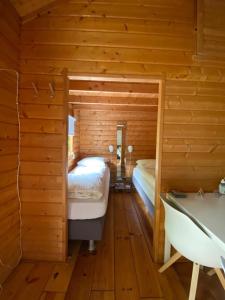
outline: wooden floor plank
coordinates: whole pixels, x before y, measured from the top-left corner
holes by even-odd
[[[47,292],[43,292],[41,296],[40,300],[64,300],[65,298],[65,293],[61,293]]]
[[[132,206],[131,195],[133,194],[129,193],[123,193],[121,196],[123,200],[122,199],[123,205],[123,209],[127,212],[133,213],[135,216],[135,210],[133,204]]]
[[[76,266],[73,272],[69,286],[66,295],[66,300],[89,300],[91,292],[93,276],[95,260],[95,255],[90,253],[86,250],[87,246],[86,244],[83,248],[81,245],[81,250],[77,260]]]
[[[134,260],[137,277],[138,285],[141,298],[158,298],[162,297],[162,294],[157,276],[146,242],[142,233],[141,227],[131,200],[130,194],[129,196],[125,195],[126,203],[126,207],[130,207],[126,214],[129,230],[132,231],[131,239],[131,243]]]
[[[115,290],[116,299],[125,300],[129,299],[131,300],[135,300],[139,299],[138,289],[136,276],[135,271],[130,243],[129,238],[119,237],[115,241],[115,284],[116,292]]]
[[[26,279],[31,271],[34,267],[34,263],[23,263],[22,261],[10,276],[4,284],[2,290],[0,294],[0,299],[3,300],[9,300],[13,299],[18,295],[22,285],[24,285],[24,282],[26,282]]]
[[[143,237],[132,236],[131,238],[131,242],[134,259],[137,276],[138,284],[141,298],[153,297],[158,298],[162,297],[162,293],[161,291],[159,282],[151,260],[151,258]]]
[[[131,200],[130,194],[126,194],[125,196],[124,194],[124,199],[126,200],[125,204],[125,208],[126,216],[128,224],[129,232],[131,236],[135,235],[136,236],[143,236],[143,234],[138,218],[133,206],[133,204]]]
[[[48,279],[49,278],[53,268],[53,264],[52,263],[42,262],[37,262],[34,267],[26,278],[24,282],[21,286],[20,291],[16,297],[17,300],[22,300],[26,299],[39,300],[39,299],[46,284]]]
[[[90,300],[115,300],[114,291],[93,291],[91,294]]]
[[[56,263],[54,267],[51,275],[45,287],[45,291],[59,293],[66,293],[72,274],[78,254],[80,247],[80,243],[78,242],[74,245],[72,257],[68,258],[67,262],[65,263]]]
[[[127,224],[125,211],[121,205],[123,198],[122,196],[118,194],[117,201],[114,201],[115,212],[114,216],[115,228],[118,228],[115,231],[115,291],[116,299],[123,300],[135,300],[139,299],[139,296],[137,282],[134,264],[131,247],[128,226]],[[119,227],[116,225],[119,224]]]
[[[153,285],[150,285],[154,288],[151,292],[150,288],[146,284],[146,280],[144,280],[144,275],[140,275],[148,270],[138,272],[138,280],[140,291],[142,295],[149,293],[153,293],[153,297],[164,297],[165,300],[179,299],[180,300],[186,300],[187,298],[186,294],[180,281],[176,274],[173,270],[173,268],[166,274],[161,274],[158,272],[159,266],[153,262],[151,258],[148,267],[149,271],[153,280]],[[142,249],[137,250],[141,247],[141,243],[136,242],[134,246],[134,238],[132,243],[133,247],[133,251],[139,251],[142,255],[147,254],[146,247],[148,248],[149,254],[152,254],[152,237],[150,233],[149,235],[150,225],[145,218],[142,213],[136,201],[136,199],[132,194],[132,203],[135,209],[141,228],[146,243],[142,243]],[[136,263],[137,268],[143,268],[142,263],[140,260],[139,264],[137,261]],[[140,254],[135,256],[136,262]],[[154,296],[155,292],[157,296]],[[150,263],[151,265],[151,271],[150,268]]]
[[[153,257],[153,229],[148,220],[146,220],[146,217],[142,210],[140,208],[136,200],[136,196],[135,195],[131,195],[132,201],[133,204],[139,221],[141,226],[142,233],[144,234],[147,245],[152,257]]]
[[[114,226],[115,236],[120,237],[129,237],[129,230],[127,224],[126,218],[123,201],[123,197],[121,193],[115,193],[114,200],[113,198],[114,206]]]
[[[160,266],[152,262],[151,256],[149,250],[150,239],[139,214],[133,198],[131,194],[118,192],[112,195],[108,213],[105,225],[105,232],[102,240],[98,244],[97,255],[88,253],[87,249],[88,245],[84,243],[79,253],[72,275],[66,295],[55,291],[61,290],[65,290],[69,280],[66,266],[58,268],[60,264],[44,262],[34,262],[30,261],[22,262],[18,266],[3,285],[3,290],[0,296],[0,300],[106,300],[182,300],[186,300],[190,285],[191,267],[191,263],[176,263],[175,268],[180,272],[176,273],[173,266],[161,274],[158,271]],[[212,299],[213,300],[220,300],[224,299],[224,291],[220,289],[220,285],[216,277],[210,277],[200,272],[197,296],[198,300]],[[114,285],[112,277],[113,269],[115,278]],[[157,289],[160,284],[161,292]],[[97,288],[102,288],[105,290],[97,290]],[[110,291],[105,289],[110,287]]]
[[[158,275],[158,276],[160,284],[165,300],[172,300],[176,299],[183,300],[187,300],[188,298],[183,287],[180,282],[179,278],[173,269],[173,266],[163,273],[159,274]]]
[[[45,291],[54,292],[62,292],[60,293],[66,292],[67,289],[69,284],[73,269],[74,266],[69,264],[59,264],[59,263],[55,265],[51,275],[49,279],[45,288]]]
[[[97,249],[97,253],[95,261],[95,268],[92,287],[92,290],[100,291],[101,290],[105,291],[110,290],[114,290],[114,220],[113,205],[113,201],[112,196],[109,202],[108,210],[107,212],[104,231],[102,241],[98,245]]]
[[[207,269],[202,269],[204,270],[200,270],[197,290],[196,299],[208,299],[212,300],[225,299],[225,292],[216,275],[210,276],[207,275]],[[193,265],[192,262],[188,261],[189,262],[179,262],[174,265],[174,267],[186,291],[186,293],[188,293],[190,288],[190,284]]]

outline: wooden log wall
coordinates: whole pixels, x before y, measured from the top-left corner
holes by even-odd
[[[206,191],[214,191],[218,186],[220,179],[224,177],[225,171],[224,157],[225,145],[225,91],[224,84],[212,82],[201,82],[197,81],[187,82],[180,82],[168,81],[166,89],[166,99],[164,121],[163,164],[163,181],[165,189],[174,188],[186,191],[196,191],[202,188]]]
[[[198,16],[197,20],[199,31],[198,29],[197,39],[198,55],[199,59],[206,60],[211,60],[215,63],[219,61],[224,63],[225,57],[225,34],[224,36],[225,28],[224,14],[225,8],[225,2],[220,0],[198,0],[198,4],[197,8]]]
[[[112,176],[115,176],[116,164],[116,150],[117,146],[116,142],[117,126],[118,122],[122,121],[126,121],[126,139],[125,143],[126,151],[125,155],[127,159],[127,171],[129,170],[129,166],[131,166],[130,174],[137,159],[155,158],[156,146],[155,144],[156,140],[156,133],[157,111],[153,111],[152,113],[143,111],[114,111],[109,108],[107,110],[85,109],[80,110],[80,157],[93,156],[103,156],[109,159],[112,163]],[[127,148],[128,145],[133,145],[134,150],[131,157],[131,162]],[[113,155],[110,154],[108,148],[111,143],[114,147],[114,151]]]
[[[20,101],[21,143],[20,194],[21,192],[23,225],[23,253],[24,257],[29,258],[52,260],[63,260],[65,257],[66,246],[65,234],[66,236],[65,201],[65,188],[64,184],[66,159],[66,148],[67,136],[65,126],[65,113],[63,85],[63,78],[56,79],[50,76],[44,78],[44,81],[35,81],[31,75],[29,78],[23,76],[21,80]],[[56,90],[55,95],[52,99],[49,87],[49,82],[55,81]],[[38,88],[38,94],[37,96],[31,84],[30,86],[31,81],[35,82]],[[58,83],[58,79],[62,84]]]
[[[116,170],[117,156],[116,151],[117,145],[116,141],[117,137],[117,124],[121,122],[126,122],[125,139],[125,156],[127,160],[127,175],[131,176],[133,167],[138,159],[155,158],[156,152],[156,137],[158,100],[159,84],[154,82],[142,83],[125,82],[121,81],[110,81],[109,77],[107,81],[99,80],[71,80],[69,86],[69,100],[74,106],[74,115],[79,111],[80,120],[79,127],[80,138],[79,143],[80,157],[91,156],[103,156],[107,158],[111,161],[111,175],[115,178]],[[134,149],[131,157],[127,150],[127,145],[133,145]],[[113,156],[109,153],[108,146],[112,144],[114,148]]]
[[[17,107],[17,88],[18,80],[16,72],[19,65],[19,40],[20,20],[14,8],[5,0],[0,2],[0,86],[0,195],[1,193],[0,202],[0,284],[4,281],[18,262],[21,256],[20,241],[20,227],[19,204],[17,184],[18,164],[19,142],[19,134]],[[1,70],[2,68],[13,69],[10,71]]]
[[[50,77],[58,78],[63,68],[68,68],[70,72],[78,73],[126,75],[139,76],[161,76],[165,81],[165,111],[163,125],[162,189],[176,188],[195,192],[200,186],[204,189],[209,191],[216,188],[221,177],[225,172],[225,158],[224,154],[225,146],[224,115],[225,91],[224,87],[225,77],[225,69],[222,63],[218,64],[207,61],[201,61],[192,58],[197,54],[197,32],[201,29],[197,28],[196,9],[196,2],[192,0],[133,0],[115,1],[109,0],[99,1],[71,0],[55,7],[36,19],[23,25],[22,32],[22,45],[21,62],[22,82],[27,82],[29,87],[32,77],[41,83]],[[163,240],[162,209],[158,202],[156,206],[155,249],[157,258],[162,258]],[[50,225],[44,228],[48,233]],[[27,193],[30,200],[32,193]],[[39,189],[41,184],[37,183]]]

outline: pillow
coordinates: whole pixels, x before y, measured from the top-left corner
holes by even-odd
[[[136,162],[138,166],[141,166],[145,168],[155,168],[156,162],[156,160],[154,159],[145,159],[141,160],[137,160]]]
[[[100,166],[104,167],[105,166],[105,162],[108,162],[106,161],[108,160],[103,157],[87,157],[83,159],[79,161],[78,161],[77,165],[82,166],[87,166],[85,167],[92,166]]]

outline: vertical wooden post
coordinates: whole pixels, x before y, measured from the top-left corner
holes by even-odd
[[[162,155],[163,133],[163,126],[164,106],[165,80],[160,80],[159,85],[158,113],[157,118],[157,126],[156,149],[156,166],[155,175],[156,179],[155,190],[155,205],[154,228],[153,246],[154,260],[157,262],[163,262],[164,242],[164,231],[162,228],[162,224],[164,220],[164,216],[163,207],[160,200],[161,184],[161,169]]]
[[[68,133],[68,102],[69,84],[68,73],[67,69],[64,69],[62,73],[62,74],[64,78],[64,119],[63,123],[64,128],[63,133],[64,131],[63,138],[63,144],[62,148],[63,154],[62,152],[63,174],[63,190],[64,200],[63,211],[64,209],[63,218],[63,222],[64,226],[63,235],[64,248],[63,255],[65,260],[66,260],[68,253],[68,232],[67,209],[68,205],[67,204],[67,184],[68,164],[68,145],[67,140],[68,136],[67,131]]]

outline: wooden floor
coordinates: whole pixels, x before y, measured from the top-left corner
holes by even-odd
[[[28,261],[22,261],[18,266],[13,272],[8,279],[4,284],[0,292],[0,299],[9,300],[15,299],[22,300],[49,300],[53,299],[58,300],[65,299],[66,292],[71,278],[78,255],[80,247],[80,242],[75,242],[72,246],[71,252],[74,254],[70,257],[69,257],[67,262],[63,263],[46,262]]]
[[[149,247],[150,243],[141,222],[134,199],[129,193],[113,193],[109,202],[109,207],[106,220],[103,240],[97,244],[96,252],[92,254],[88,253],[86,243],[82,244],[77,258],[78,246],[76,243],[72,258],[66,264],[39,262],[22,262],[4,284],[0,299],[39,300],[59,300],[63,299],[70,300],[152,300],[156,299],[173,300],[187,300],[187,296],[190,280],[190,264],[184,262],[176,264],[176,273],[173,268],[169,268],[164,274],[159,274],[157,270],[159,266],[153,263],[151,257]],[[209,277],[205,274],[201,274],[198,289],[197,300],[220,300],[224,299],[224,292],[220,286],[216,277]]]

